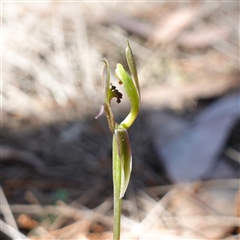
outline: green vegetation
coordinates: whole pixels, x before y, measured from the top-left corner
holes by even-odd
[[[119,81],[119,84],[123,84],[125,90],[130,101],[131,107],[129,114],[126,117],[120,124],[116,123],[110,105],[112,98],[116,98],[118,103],[121,103],[122,94],[118,91],[116,87],[111,84],[110,79],[110,70],[108,62],[106,59],[101,60],[105,63],[103,74],[102,78],[104,90],[104,101],[101,112],[96,118],[104,112],[107,118],[109,128],[113,135],[112,150],[113,172],[114,200],[114,233],[113,240],[120,240],[120,231],[121,209],[121,205],[122,199],[126,191],[130,178],[132,167],[132,156],[130,143],[128,134],[127,129],[132,125],[136,118],[138,114],[140,105],[140,92],[138,79],[136,66],[135,62],[129,42],[127,40],[126,55],[127,62],[131,73],[132,77],[126,72],[122,65],[118,63],[116,67],[115,74]]]

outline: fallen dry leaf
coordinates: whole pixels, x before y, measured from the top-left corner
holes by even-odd
[[[149,41],[155,44],[165,43],[169,42],[173,40],[178,36],[179,36],[184,29],[194,23],[194,19],[197,19],[199,12],[200,11],[198,7],[191,7],[187,8],[180,8],[176,10],[173,11],[164,17],[159,19],[154,31],[153,31],[152,35],[149,36]]]
[[[233,210],[233,202],[236,191],[236,189],[223,188],[218,188],[214,187],[210,188],[200,188],[198,192],[194,194],[194,192],[189,185],[189,188],[180,188],[179,194],[174,197],[171,201],[168,211],[173,214],[176,220],[182,235],[188,237],[187,239],[219,239],[229,234],[237,222],[238,218],[231,218]],[[228,208],[224,207],[228,205]]]
[[[214,175],[217,168],[216,165],[216,161],[220,154],[222,152],[230,131],[239,117],[239,101],[240,97],[239,93],[235,93],[219,100],[215,102],[198,114],[193,121],[184,124],[180,124],[172,126],[169,121],[161,125],[161,121],[154,116],[149,118],[151,126],[154,131],[154,142],[156,150],[162,160],[170,179],[175,182],[179,182],[192,181],[197,179],[217,177],[218,178],[227,177],[222,175],[225,172],[220,169],[217,176]],[[231,176],[235,174],[234,170],[229,169]],[[163,134],[172,136],[171,138],[162,136]],[[162,118],[160,114],[158,118]]]
[[[176,103],[179,104],[189,100],[194,100],[200,98],[206,98],[220,96],[227,91],[235,88],[239,86],[239,73],[234,73],[228,76],[220,74],[214,73],[207,75],[206,76],[204,72],[203,76],[198,76],[193,82],[187,83],[177,87],[173,86],[166,85],[162,85],[150,87],[142,90],[142,96],[141,94],[142,102],[142,107],[147,109],[150,107],[154,108],[158,108],[164,106],[174,106]]]
[[[223,40],[226,40],[230,34],[230,29],[217,27],[209,27],[202,30],[203,31],[192,32],[186,33],[182,35],[178,41],[180,46],[186,48],[190,49],[199,48],[205,48],[213,45]]]
[[[109,25],[116,25],[120,27],[126,31],[137,36],[139,36],[146,39],[151,35],[154,30],[154,27],[151,25],[145,22],[132,18],[131,18],[121,15],[115,13],[110,16],[109,15],[104,15],[104,17],[98,21],[102,24]]]
[[[37,227],[38,224],[37,221],[33,220],[32,218],[25,214],[20,214],[17,220],[18,224],[20,228],[28,229],[30,230],[36,227]]]

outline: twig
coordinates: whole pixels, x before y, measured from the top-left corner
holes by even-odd
[[[162,195],[166,193],[172,189],[177,189],[181,188],[182,189],[191,185],[192,184],[200,184],[201,187],[210,187],[231,188],[238,189],[239,187],[239,179],[234,179],[234,178],[232,179],[219,179],[215,180],[199,181],[194,182],[185,184],[174,184],[161,186],[151,187],[143,189],[143,191],[147,193],[152,196],[156,197],[156,195]]]
[[[13,228],[18,231],[18,228],[15,220],[13,215],[6,198],[2,188],[0,185],[0,188],[1,204],[2,208],[1,206],[1,211],[3,215],[5,220],[6,220],[7,224]]]
[[[30,240],[30,239],[11,226],[4,222],[0,219],[0,224],[1,228],[0,229],[1,231],[12,239],[15,240]]]
[[[92,68],[91,64],[90,51],[88,38],[87,29],[84,16],[83,16],[80,8],[76,9],[74,5],[72,7],[73,20],[75,28],[75,32],[77,41],[77,47],[78,55],[79,55],[82,66],[83,74],[84,76],[82,80],[83,88],[84,91],[87,96],[90,96],[94,94],[95,90],[92,74]]]
[[[177,224],[176,226],[181,226],[184,227],[189,225],[189,222],[193,223],[198,221],[200,220],[204,220],[205,224],[209,226],[220,226],[239,227],[240,225],[240,218],[238,217],[221,216],[211,215],[192,215],[190,216],[186,216],[166,217],[160,217],[162,218],[166,221],[170,220],[172,221],[173,219],[176,223],[181,222],[181,224]],[[185,221],[185,224],[182,224],[182,223],[184,223]]]
[[[235,161],[239,163],[240,163],[240,152],[239,152],[233,148],[229,147],[224,151],[224,153],[225,155]]]
[[[141,231],[141,234],[147,231],[156,220],[163,212],[167,212],[170,218],[172,218],[170,214],[167,211],[165,207],[169,202],[169,200],[176,196],[178,193],[178,191],[174,189],[173,189],[160,200],[152,209],[146,216],[142,221],[137,228],[138,231]],[[163,219],[162,217],[161,219]]]

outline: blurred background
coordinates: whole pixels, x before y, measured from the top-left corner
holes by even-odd
[[[100,59],[105,56],[110,63],[112,83],[117,84],[114,74],[116,63],[120,63],[127,67],[125,56],[126,38],[130,42],[136,61],[140,82],[142,102],[139,117],[129,131],[133,155],[133,171],[129,187],[123,202],[122,239],[238,239],[240,218],[239,182],[240,146],[239,99],[239,1],[184,1],[135,2],[2,2],[2,24],[1,153],[1,239],[19,239],[19,236],[31,239],[112,239],[112,210],[111,135],[104,115],[96,120],[103,98],[101,79],[103,64]],[[116,86],[123,94],[122,104],[112,103],[117,121],[124,119],[129,110],[129,102],[121,86]]]

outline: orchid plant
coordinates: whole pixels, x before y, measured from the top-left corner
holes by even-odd
[[[119,84],[123,84],[126,93],[130,101],[131,107],[129,113],[123,121],[119,124],[115,121],[111,107],[111,102],[112,98],[116,98],[116,102],[120,103],[123,95],[117,89],[110,81],[110,70],[108,62],[105,58],[102,60],[104,64],[104,68],[102,76],[102,79],[104,91],[104,100],[100,112],[96,117],[97,119],[103,112],[106,115],[109,128],[113,135],[112,147],[113,177],[114,199],[114,219],[113,240],[120,240],[120,231],[121,207],[122,199],[125,193],[129,183],[132,167],[132,156],[129,138],[127,130],[134,122],[138,114],[140,106],[140,90],[136,66],[132,51],[129,43],[127,40],[126,57],[129,69],[131,73],[132,77],[127,73],[122,65],[118,63],[115,72]]]

